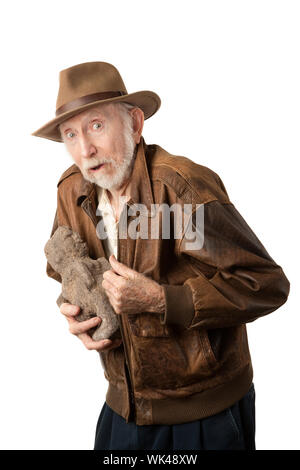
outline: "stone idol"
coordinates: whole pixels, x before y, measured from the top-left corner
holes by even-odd
[[[61,275],[62,281],[62,289],[61,294],[57,300],[59,307],[62,302],[68,302],[81,308],[81,312],[75,317],[78,321],[86,320],[92,317],[97,316],[101,318],[102,322],[94,328],[92,328],[89,332],[93,340],[98,341],[104,339],[113,339],[121,337],[117,315],[111,305],[103,287],[102,288],[103,273],[112,268],[107,259],[103,257],[96,260],[90,259],[87,245],[81,238],[79,234],[66,226],[59,226],[46,244],[44,250],[46,256],[49,263],[55,271]]]

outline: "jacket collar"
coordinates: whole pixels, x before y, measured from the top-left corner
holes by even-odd
[[[135,149],[135,159],[131,179],[130,198],[127,202],[127,206],[133,206],[137,204],[142,204],[138,208],[143,215],[151,215],[152,204],[154,204],[153,196],[147,164],[149,156],[147,158],[147,146],[142,136]],[[86,180],[82,177],[77,197],[77,205],[82,205],[87,198],[91,199],[94,203],[94,207],[97,207],[98,203],[97,199],[98,197],[96,184]],[[143,206],[147,207],[147,211],[143,211]]]

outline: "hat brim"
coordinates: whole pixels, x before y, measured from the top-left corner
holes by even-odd
[[[161,103],[160,97],[154,92],[146,90],[147,91],[140,91],[133,93],[103,100],[96,101],[77,107],[58,116],[47,123],[31,134],[32,135],[48,139],[59,142],[63,142],[58,126],[64,121],[98,104],[113,102],[125,102],[137,106],[143,110],[145,120],[147,119],[157,112],[160,107]]]

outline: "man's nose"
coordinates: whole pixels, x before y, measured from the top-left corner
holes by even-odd
[[[96,153],[96,149],[94,145],[87,136],[82,135],[80,138],[80,149],[81,157],[84,158],[89,158],[93,157]]]

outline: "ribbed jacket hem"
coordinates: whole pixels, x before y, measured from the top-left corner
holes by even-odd
[[[143,399],[143,403],[146,411],[145,415],[139,407],[135,422],[138,425],[152,424],[165,425],[179,424],[204,418],[218,413],[229,407],[242,398],[247,392],[252,384],[253,376],[253,371],[251,362],[250,361],[240,373],[224,383],[218,386],[183,398],[173,399],[153,399],[151,400]],[[125,390],[121,390],[109,383],[106,399],[107,404],[118,414],[122,416],[128,423],[128,398]],[[149,416],[149,410],[151,410],[151,416]]]

